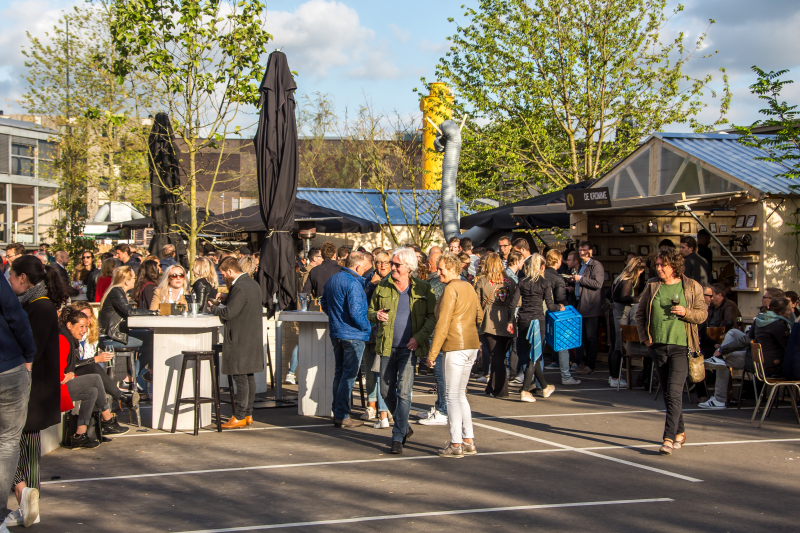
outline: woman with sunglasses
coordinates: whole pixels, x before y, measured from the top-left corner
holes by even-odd
[[[73,272],[72,281],[79,281],[81,284],[86,285],[88,276],[98,268],[95,265],[94,252],[87,250],[81,254],[81,260]]]
[[[188,291],[188,282],[186,278],[186,273],[183,267],[179,265],[174,265],[166,269],[157,288],[155,290],[150,306],[150,310],[157,311],[161,303],[179,304],[186,305],[186,301],[185,296]]]

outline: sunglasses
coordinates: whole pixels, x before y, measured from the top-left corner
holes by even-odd
[[[92,259],[92,256],[90,256],[86,255],[88,256],[83,256],[82,259]]]
[[[704,296],[707,297],[711,297],[714,295],[712,294],[708,294],[704,293]]]
[[[391,265],[395,267],[395,268],[399,268],[404,265],[401,263],[392,262]]]
[[[182,273],[177,273],[173,274],[170,274],[170,278],[177,279],[181,279],[185,277],[186,276]]]

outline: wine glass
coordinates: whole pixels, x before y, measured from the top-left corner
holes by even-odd
[[[678,306],[680,303],[680,296],[677,292],[676,294],[672,295],[670,300],[673,305],[674,306]],[[677,315],[673,315],[673,319],[678,319]]]

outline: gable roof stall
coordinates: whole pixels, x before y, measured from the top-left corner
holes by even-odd
[[[704,226],[712,233],[713,270],[718,280],[734,282],[733,292],[744,315],[755,316],[765,286],[797,290],[800,277],[797,252],[800,241],[787,224],[800,222],[795,214],[800,206],[800,197],[791,180],[777,176],[786,170],[780,165],[754,159],[767,155],[762,151],[741,145],[734,134],[655,133],[589,189],[607,189],[611,206],[570,209],[567,204],[519,208],[514,211],[515,217],[543,213],[570,212],[572,239],[590,241],[597,246],[598,258],[611,272],[611,279],[622,270],[625,252],[646,255],[654,251],[662,239],[669,238],[677,245],[683,235],[694,235]]]

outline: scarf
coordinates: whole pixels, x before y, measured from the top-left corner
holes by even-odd
[[[41,281],[36,285],[27,290],[18,296],[21,305],[25,306],[24,305],[42,297],[46,297],[48,294],[44,281]]]
[[[768,310],[758,314],[754,321],[754,324],[759,327],[763,327],[768,325],[778,320],[782,320],[788,324],[790,328],[794,324],[787,319],[779,315],[772,311]]]

